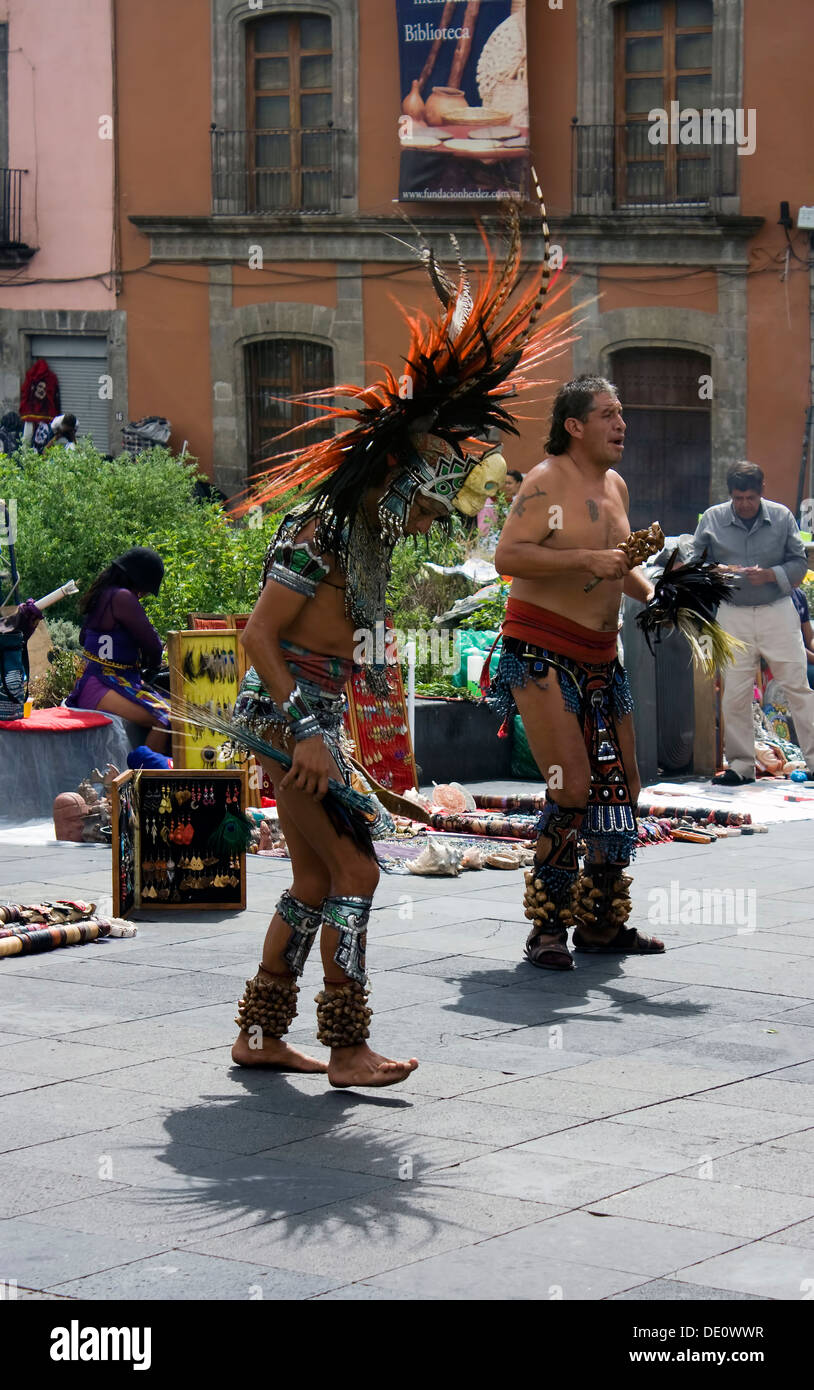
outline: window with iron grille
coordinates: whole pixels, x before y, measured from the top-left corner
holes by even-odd
[[[248,344],[245,349],[246,390],[249,460],[249,476],[262,470],[271,456],[296,446],[298,437],[303,447],[334,434],[331,424],[317,425],[290,440],[279,441],[280,434],[308,420],[319,420],[322,414],[319,409],[295,403],[297,398],[308,392],[334,386],[333,350],[330,346],[299,339],[271,339]],[[331,404],[330,398],[322,403]]]
[[[668,536],[695,531],[698,513],[709,505],[711,460],[711,405],[701,379],[710,375],[710,359],[705,354],[685,349],[651,348],[630,348],[612,353],[611,377],[618,390],[627,427],[623,460],[620,469],[630,491],[630,517],[632,529],[644,528],[657,519]]]
[[[247,25],[247,167],[251,201],[257,210],[291,209],[317,212],[331,208],[334,199],[333,62],[331,19],[329,15],[289,13],[260,18]]]
[[[677,102],[679,110],[712,108],[713,0],[630,0],[618,8],[616,18],[616,131],[617,203],[703,203],[709,200],[712,176],[711,151],[709,145],[650,144],[648,112],[658,108],[670,114],[671,102]]]

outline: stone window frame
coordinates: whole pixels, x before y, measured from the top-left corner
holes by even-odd
[[[614,39],[616,8],[629,0],[578,0],[577,28],[578,68],[576,121],[581,125],[613,125],[615,117],[615,50]],[[712,102],[715,107],[736,109],[742,105],[743,84],[744,10],[745,0],[713,0]],[[719,176],[726,182],[721,185],[739,190],[730,195],[713,195],[709,205],[713,212],[734,215],[740,214],[739,159],[735,146],[720,146]],[[574,194],[573,213],[613,213],[612,198],[609,193],[599,200],[595,194],[586,199]]]
[[[315,13],[331,17],[334,61],[334,129],[338,132],[339,184],[339,213],[354,214],[358,208],[358,88],[359,40],[358,0],[262,0],[262,5],[251,5],[248,0],[211,0],[212,32],[212,123],[222,130],[244,130],[246,121],[246,60],[245,25],[254,20],[280,13]]]
[[[123,452],[121,430],[128,422],[127,313],[122,310],[81,310],[13,309],[5,308],[3,312],[9,332],[7,353],[0,360],[0,370],[4,379],[16,371],[19,376],[17,397],[31,363],[30,340],[37,335],[104,338],[107,346],[107,369],[113,381],[113,394],[109,403],[109,431],[110,453],[117,456]]]
[[[703,507],[727,499],[726,470],[731,462],[746,456],[746,432],[747,416],[745,359],[746,349],[745,284],[724,275],[718,277],[718,312],[713,314],[698,310],[655,305],[621,308],[600,313],[595,304],[587,312],[585,327],[573,350],[574,375],[585,372],[609,376],[612,355],[623,348],[660,348],[683,349],[704,353],[710,359],[713,388],[711,404],[711,446],[710,495]]]
[[[229,496],[245,488],[248,447],[248,427],[246,401],[246,373],[244,348],[252,342],[280,339],[310,341],[332,348],[335,383],[359,381],[359,340],[353,326],[343,321],[340,308],[299,302],[265,302],[231,309],[231,284],[213,282],[210,291],[210,303],[218,326],[210,341],[211,368],[213,387],[212,406],[214,483]]]

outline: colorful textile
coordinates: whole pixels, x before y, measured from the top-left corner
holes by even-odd
[[[33,954],[61,947],[87,943],[109,933],[110,927],[94,921],[57,927],[42,926],[17,929],[13,931],[0,933],[0,958],[23,954]]]
[[[102,712],[81,710],[69,710],[62,706],[32,710],[30,717],[7,721],[2,724],[2,731],[10,730],[23,733],[36,734],[44,732],[65,733],[112,724],[112,719]]]
[[[618,635],[616,630],[604,632],[585,627],[537,605],[520,601],[509,597],[507,604],[506,617],[502,626],[503,636],[528,641],[580,662],[597,664],[611,662],[616,656]]]
[[[474,799],[478,809],[489,810],[512,811],[531,814],[537,814],[542,810],[545,800],[545,794],[539,796],[529,795],[506,796],[482,795],[475,794]]]

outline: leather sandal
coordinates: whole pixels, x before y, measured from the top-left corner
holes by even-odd
[[[568,949],[567,940],[567,933],[563,933],[560,942],[543,944],[540,939],[543,933],[535,932],[528,937],[524,952],[525,959],[534,966],[539,968],[562,971],[575,969],[575,963]]]
[[[633,927],[622,926],[609,941],[600,943],[592,943],[585,940],[577,928],[573,934],[573,949],[586,953],[603,954],[659,954],[665,951],[665,944],[657,938],[643,935]]]

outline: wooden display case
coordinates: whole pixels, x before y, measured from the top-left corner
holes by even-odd
[[[238,911],[246,908],[245,851],[222,851],[211,844],[229,812],[242,816],[247,804],[247,775],[242,769],[199,772],[187,770],[132,770],[116,778],[112,785],[113,914],[124,918],[138,908],[157,908],[163,910]],[[184,830],[184,839],[175,839],[181,826]]]

